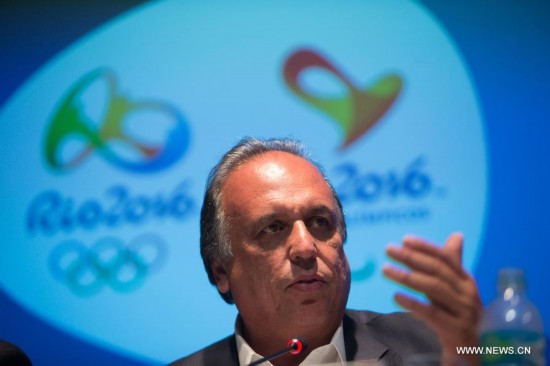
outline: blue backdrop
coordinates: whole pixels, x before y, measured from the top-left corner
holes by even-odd
[[[130,1],[104,2],[17,2],[0,5],[0,110],[2,185],[2,253],[0,260],[0,337],[22,346],[36,365],[160,364],[186,354],[230,332],[235,310],[223,304],[199,267],[197,216],[206,172],[225,149],[243,135],[275,136],[291,134],[305,141],[326,168],[343,199],[350,224],[350,242],[347,247],[354,273],[350,306],[392,311],[391,294],[396,289],[378,276],[384,245],[411,231],[441,242],[452,229],[465,232],[467,247],[465,263],[475,276],[485,304],[495,296],[497,269],[512,266],[526,270],[529,297],[536,303],[548,327],[550,316],[548,246],[544,243],[550,180],[548,161],[550,72],[550,5],[544,1],[483,0],[472,3],[427,0],[418,2],[396,1],[301,3],[234,2],[230,5],[212,2]],[[332,112],[328,102],[347,95],[344,113],[363,100],[350,98],[356,90],[375,94],[378,81],[388,95],[379,117],[347,118]],[[133,252],[135,261],[102,283],[71,261],[85,251],[94,252],[101,265],[113,267],[118,257],[109,251]],[[104,144],[122,124],[132,132],[125,141],[145,141],[134,150],[123,144]],[[373,127],[348,145],[349,126],[372,118]],[[288,75],[308,52],[326,65],[296,67],[296,79]],[[203,318],[206,311],[217,313],[207,324]],[[110,214],[119,203],[124,206],[123,214]],[[78,117],[69,113],[78,104]]]

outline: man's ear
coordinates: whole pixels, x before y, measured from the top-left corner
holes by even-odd
[[[217,287],[219,292],[223,294],[227,293],[230,289],[227,272],[224,265],[220,261],[213,260],[211,263],[211,269],[216,282]]]

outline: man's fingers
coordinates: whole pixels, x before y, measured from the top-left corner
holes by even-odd
[[[461,266],[462,264],[463,242],[463,238],[462,234],[458,233],[454,233],[449,236],[442,250],[449,255],[453,260],[457,266]]]
[[[436,329],[440,328],[444,324],[449,325],[453,324],[455,318],[439,308],[428,304],[423,303],[406,295],[401,293],[394,294],[394,299],[399,306],[412,313],[416,317],[426,322],[431,328]]]
[[[420,238],[412,236],[405,236],[403,240],[403,248],[423,253],[434,258],[439,259],[442,263],[446,265],[463,278],[467,276],[462,267],[462,235],[457,233],[451,235],[443,248],[430,243]]]
[[[413,270],[419,272],[438,277],[448,283],[454,289],[459,290],[460,281],[457,281],[457,276],[461,275],[460,273],[456,273],[454,269],[449,266],[445,261],[438,257],[435,257],[422,251],[415,250],[407,247],[402,248],[391,245],[387,247],[386,252],[389,257],[399,262]]]
[[[395,302],[423,321],[437,333],[444,351],[452,353],[457,345],[477,345],[477,330],[482,311],[482,307],[475,281],[462,267],[462,261],[463,239],[461,234],[456,233],[449,236],[443,247],[436,246],[420,238],[408,236],[403,239],[403,247],[389,246],[387,250],[388,256],[406,266],[407,270],[400,269],[390,266],[384,266],[383,273],[390,279],[414,290],[424,293],[429,300],[429,304],[402,294],[395,295]]]
[[[402,270],[389,266],[384,266],[383,273],[389,278],[396,282],[416,291],[424,293],[432,303],[449,313],[455,315],[459,314],[461,310],[462,302],[457,296],[457,292],[447,283],[435,277],[418,272],[410,272]]]
[[[457,317],[449,314],[437,306],[423,303],[404,294],[398,293],[393,297],[397,304],[412,314],[417,318],[423,321],[438,334],[441,343],[444,350],[453,354],[456,346],[463,345],[477,345],[478,340],[477,335],[477,323],[472,324]]]

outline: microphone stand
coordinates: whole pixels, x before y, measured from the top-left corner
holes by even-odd
[[[261,359],[253,362],[246,366],[256,366],[284,355],[288,353],[298,354],[307,349],[307,342],[303,338],[299,337],[295,337],[289,341],[286,348],[276,352]]]

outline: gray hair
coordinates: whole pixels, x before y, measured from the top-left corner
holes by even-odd
[[[317,167],[330,188],[338,210],[337,215],[338,227],[344,243],[347,235],[346,225],[342,206],[336,192],[324,173],[322,167],[311,159],[300,142],[293,139],[269,139],[265,140],[247,137],[242,139],[222,157],[220,161],[211,171],[207,180],[205,194],[201,211],[200,232],[200,252],[210,283],[216,286],[216,281],[211,266],[214,260],[224,264],[229,262],[233,257],[228,230],[230,218],[226,216],[222,206],[222,188],[229,175],[237,168],[253,158],[271,151],[280,151],[289,153],[305,159]],[[219,293],[227,303],[233,303],[231,293]]]

